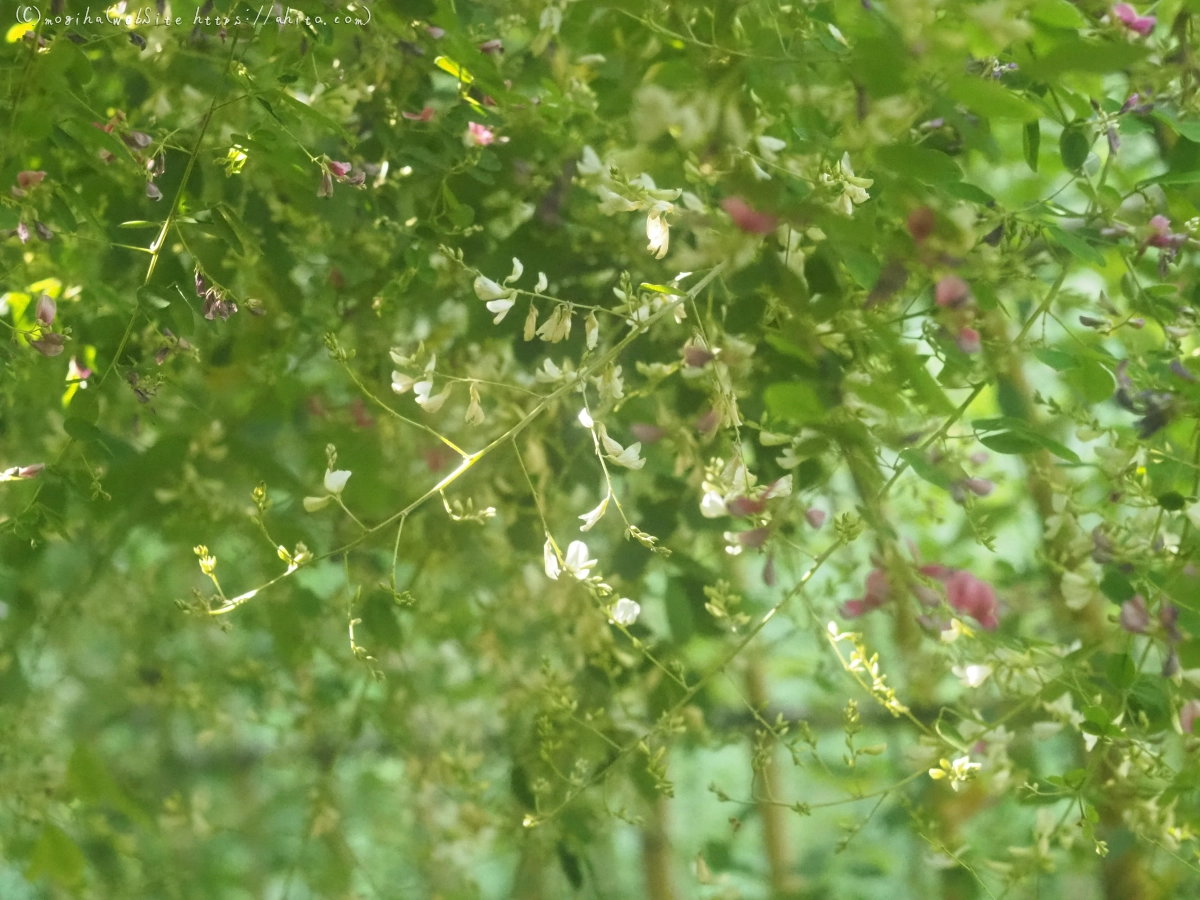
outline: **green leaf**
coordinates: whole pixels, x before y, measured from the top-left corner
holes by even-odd
[[[1081,394],[1088,403],[1095,404],[1103,402],[1111,398],[1115,390],[1115,381],[1109,369],[1095,359],[1087,358],[1081,361],[1078,367],[1065,373],[1064,380]]]
[[[932,465],[921,451],[913,449],[907,449],[898,454],[908,464],[915,474],[927,482],[948,491],[952,482],[946,473]]]
[[[66,888],[78,886],[83,880],[85,869],[85,858],[77,845],[66,833],[52,823],[45,823],[42,828],[41,833],[31,855],[25,874],[27,880],[33,882],[45,877]]]
[[[1024,121],[1037,118],[1039,114],[1038,108],[1027,100],[1011,91],[995,80],[985,80],[977,78],[960,78],[950,83],[948,90],[949,95],[978,114],[991,118]]]
[[[1200,183],[1200,170],[1184,172],[1168,172],[1139,182],[1139,187],[1155,185],[1182,185]]]
[[[465,85],[469,85],[474,81],[474,77],[467,69],[448,57],[444,56],[439,56],[434,59],[434,64],[439,68],[456,78],[459,82]]]
[[[1029,58],[1021,61],[1022,74],[1027,78],[1049,80],[1062,73],[1070,71],[1101,74],[1124,70],[1147,56],[1150,51],[1146,45],[1123,41],[1086,41],[1071,36],[1061,41],[1040,58]]]
[[[1039,0],[1030,11],[1030,18],[1040,24],[1059,29],[1076,29],[1086,27],[1089,23],[1080,11],[1071,3],[1066,0]]]
[[[1022,137],[1024,158],[1027,164],[1032,171],[1036,172],[1038,168],[1038,155],[1040,147],[1040,124],[1038,120],[1033,120],[1023,125]]]
[[[1065,168],[1071,171],[1077,171],[1082,168],[1089,155],[1093,139],[1089,138],[1082,126],[1070,126],[1061,133],[1059,145],[1061,159]]]
[[[883,166],[900,175],[909,176],[928,184],[938,184],[959,181],[962,177],[962,172],[957,163],[949,156],[939,151],[905,144],[897,144],[878,148],[875,154],[876,161]]]
[[[781,419],[801,424],[821,421],[826,417],[827,411],[811,385],[805,382],[792,381],[776,383],[768,386],[764,393],[764,401],[771,414]]]
[[[1062,247],[1078,259],[1093,266],[1102,267],[1106,266],[1106,260],[1103,254],[1080,237],[1055,225],[1045,225],[1046,235],[1055,243]]]
[[[1042,449],[1039,442],[1025,434],[1020,432],[1000,432],[979,437],[980,442],[985,446],[998,453],[1009,455],[1018,455],[1032,453]]]
[[[1162,494],[1157,498],[1159,506],[1163,509],[1169,511],[1177,511],[1184,508],[1187,501],[1182,495],[1173,491]]]
[[[1200,122],[1194,121],[1182,121],[1172,113],[1162,108],[1155,108],[1152,114],[1154,117],[1167,124],[1179,135],[1193,142],[1200,143]]]
[[[1107,680],[1118,690],[1126,690],[1132,685],[1136,678],[1137,674],[1136,666],[1132,658],[1127,654],[1117,654],[1109,657],[1105,671]]]
[[[1081,361],[1076,356],[1061,350],[1045,347],[1038,347],[1033,349],[1034,356],[1042,363],[1057,371],[1066,371],[1077,367]]]

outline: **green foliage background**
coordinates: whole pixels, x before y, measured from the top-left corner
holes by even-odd
[[[0,895],[6,898],[677,897],[1189,897],[1199,888],[1194,720],[1199,706],[1200,371],[1195,326],[1200,133],[1194,0],[1124,11],[1090,0],[882,0],[612,3],[434,0],[267,9],[223,2],[101,12],[69,0],[36,10],[4,3],[0,123],[0,623]],[[583,538],[591,576],[549,578]],[[323,482],[326,469],[353,473],[334,502]],[[608,508],[585,535],[578,522],[608,496]]]

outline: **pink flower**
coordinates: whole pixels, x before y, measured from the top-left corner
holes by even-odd
[[[980,336],[977,330],[970,327],[962,327],[956,338],[956,344],[961,351],[968,354],[980,353],[982,348]]]
[[[763,568],[762,577],[764,584],[769,587],[773,587],[776,583],[777,579],[776,574],[775,557],[772,552],[768,557],[767,561]]]
[[[35,317],[39,323],[46,326],[50,326],[54,321],[56,313],[56,305],[54,300],[49,295],[42,293],[36,304],[35,311]]]
[[[1181,729],[1186,733],[1193,733],[1195,723],[1200,714],[1200,700],[1193,699],[1186,702],[1181,709],[1179,715]]]
[[[654,424],[642,423],[634,423],[630,425],[630,431],[636,439],[644,444],[652,444],[662,439],[666,433],[664,429]]]
[[[478,45],[478,49],[485,54],[502,54],[503,50],[502,39],[496,38],[484,42]]]
[[[720,422],[720,416],[716,409],[710,409],[696,421],[695,426],[696,431],[702,434],[711,434],[716,430]]]
[[[957,276],[952,275],[941,278],[938,283],[935,290],[935,302],[939,307],[952,309],[960,307],[970,299],[971,293],[969,286],[965,281]]]
[[[978,496],[987,496],[994,490],[994,483],[988,479],[980,478],[969,478],[962,481],[962,486],[973,493]]]
[[[78,363],[76,358],[72,356],[69,362],[68,370],[66,378],[67,382],[78,382],[81,387],[86,387],[87,379],[91,377],[94,372],[85,366],[81,367]]]
[[[430,122],[434,118],[435,112],[434,108],[430,106],[426,106],[418,113],[403,112],[402,117],[411,121]]]
[[[847,618],[855,618],[873,610],[880,608],[889,598],[890,588],[886,574],[881,568],[875,568],[867,576],[864,587],[864,596],[860,599],[849,600],[841,606],[841,614]]]
[[[763,546],[770,534],[770,529],[766,527],[762,527],[743,532],[737,534],[737,541],[741,546],[756,549]]]
[[[806,522],[814,529],[820,529],[824,523],[826,518],[826,512],[818,508],[814,507],[808,509],[805,513]]]
[[[735,516],[741,517],[753,515],[760,513],[766,508],[766,499],[753,499],[742,496],[733,499],[727,502],[726,506],[729,513]]]
[[[487,146],[493,143],[495,139],[494,133],[487,127],[478,123],[473,122],[469,122],[467,139],[469,143],[479,146]]]
[[[1144,633],[1150,625],[1150,617],[1145,600],[1140,594],[1136,594],[1131,598],[1122,604],[1119,617],[1120,627],[1130,633]]]
[[[1113,5],[1112,10],[1113,15],[1123,23],[1126,27],[1144,37],[1150,35],[1156,25],[1156,16],[1140,16],[1132,6],[1126,3]]]
[[[736,226],[744,232],[754,234],[767,234],[775,230],[778,225],[778,220],[773,215],[755,210],[743,199],[737,196],[732,196],[724,199],[721,204],[722,209],[728,214]]]
[[[353,166],[348,162],[329,161],[328,165],[330,172],[336,177],[341,178],[347,175]]]
[[[711,351],[701,346],[694,345],[690,345],[683,348],[682,354],[685,364],[690,368],[701,368],[715,358],[715,354]]]
[[[993,630],[998,626],[996,597],[993,588],[970,573],[963,570],[958,570],[953,572],[945,582],[947,597],[950,604],[955,610],[973,616],[985,630]]]

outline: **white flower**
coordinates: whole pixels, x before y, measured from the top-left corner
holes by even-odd
[[[560,369],[550,358],[544,359],[542,370],[535,372],[535,380],[539,382],[552,383],[562,379],[566,373],[564,369]]]
[[[427,413],[436,413],[443,405],[450,395],[452,385],[448,384],[439,394],[432,395],[433,382],[429,379],[414,383],[413,388],[416,401]]]
[[[610,614],[612,621],[619,625],[627,627],[635,623],[641,611],[640,604],[628,598],[620,598],[612,607]]]
[[[790,474],[778,480],[770,486],[764,494],[762,499],[770,500],[780,497],[785,497],[790,495],[792,491],[792,477]]]
[[[557,580],[561,570],[559,564],[557,554],[551,540],[548,537],[544,546],[544,567],[547,577],[553,580]]]
[[[866,189],[873,184],[873,180],[856,176],[853,171],[849,154],[845,152],[839,164],[843,181],[843,189],[855,205],[863,203],[869,199],[869,195]]]
[[[709,491],[704,494],[700,503],[700,508],[703,516],[707,518],[716,518],[727,514],[727,510],[725,501],[721,494],[715,491]]]
[[[1088,605],[1096,594],[1097,589],[1094,583],[1078,572],[1068,572],[1061,578],[1061,592],[1065,603],[1069,609],[1077,611]]]
[[[752,173],[757,181],[762,181],[771,180],[770,174],[758,164],[756,160],[751,159],[750,164]]]
[[[564,304],[560,304],[555,307],[550,316],[536,332],[542,339],[551,343],[556,343],[569,337],[571,325],[571,313],[569,307]]]
[[[476,294],[479,299],[487,301],[496,300],[509,295],[511,292],[503,288],[498,284],[482,275],[475,279],[473,287]]]
[[[513,268],[512,273],[503,281],[507,285],[519,280],[523,273],[523,265],[519,259],[514,257],[513,260]]]
[[[330,503],[332,499],[331,494],[319,497],[310,496],[303,499],[303,505],[305,510],[310,513],[318,511]]]
[[[582,158],[577,165],[577,172],[583,175],[593,175],[600,174],[604,168],[602,163],[594,149],[589,146],[584,146],[582,153]]]
[[[803,459],[795,454],[794,448],[789,446],[783,452],[776,460],[781,467],[787,469],[791,469],[800,465]]]
[[[494,324],[498,324],[504,319],[508,311],[515,305],[515,300],[511,297],[503,297],[501,298],[487,302],[486,306],[489,311],[495,314],[493,321]]]
[[[563,571],[580,581],[587,579],[590,574],[590,570],[596,565],[597,561],[588,559],[588,549],[585,543],[581,541],[572,541],[568,547],[563,564]]]
[[[607,403],[624,398],[623,381],[621,377],[622,367],[609,365],[601,375],[593,379],[597,386],[603,403]]]
[[[612,215],[616,213],[633,211],[638,209],[640,204],[634,201],[629,200],[616,193],[604,185],[600,185],[595,190],[601,201],[600,208],[601,212],[607,215]]]
[[[641,442],[636,442],[626,447],[609,437],[605,429],[600,425],[599,433],[600,439],[608,455],[610,461],[618,465],[635,470],[640,469],[645,465],[645,460],[640,458]]]
[[[964,666],[954,666],[951,671],[968,687],[977,688],[992,674],[993,668],[986,664],[971,664]]]
[[[598,341],[599,327],[594,311],[589,313],[585,321],[585,328],[586,346],[589,351],[594,349]]]
[[[594,421],[586,408],[580,410],[578,417],[579,423],[584,427],[589,429],[593,427]]]
[[[536,333],[537,310],[536,306],[531,303],[524,325],[523,334],[523,338],[526,342],[532,340]]]
[[[931,768],[928,773],[931,779],[938,780],[949,778],[951,786],[956,792],[961,789],[962,785],[973,778],[975,773],[981,768],[981,764],[971,762],[969,756],[963,756],[951,762],[942,759],[937,768]]]
[[[792,440],[792,436],[761,430],[759,433],[759,441],[764,446],[777,446],[788,443]]]
[[[548,280],[546,274],[543,272],[539,272],[538,280],[535,286],[535,292],[540,293],[545,291],[548,286]]]
[[[602,518],[605,513],[610,498],[607,494],[597,507],[579,517],[584,523],[579,530],[582,532],[587,532]]]
[[[345,470],[337,470],[333,471],[327,470],[324,477],[324,488],[331,494],[340,494],[351,476],[351,471]]]
[[[649,243],[647,248],[657,259],[661,259],[666,255],[669,244],[669,227],[663,213],[655,210],[647,217],[646,230]]]
[[[756,138],[756,143],[761,154],[765,158],[770,161],[774,161],[776,152],[777,153],[786,147],[786,142],[778,138],[766,135],[763,135]]]
[[[395,393],[400,394],[407,392],[415,384],[415,379],[398,371],[393,371],[392,376],[392,388]]]

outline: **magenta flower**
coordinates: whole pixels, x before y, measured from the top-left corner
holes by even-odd
[[[1126,3],[1119,3],[1112,7],[1112,14],[1129,29],[1144,37],[1150,35],[1156,25],[1156,16],[1140,16],[1132,6]]]
[[[434,108],[430,106],[426,106],[418,113],[402,112],[402,118],[412,121],[418,121],[428,123],[434,118],[435,112]]]
[[[736,196],[732,196],[724,199],[721,203],[721,207],[730,217],[734,223],[741,231],[752,234],[767,234],[775,230],[778,225],[778,221],[775,216],[753,209],[743,198]]]
[[[477,146],[487,146],[493,143],[495,139],[494,133],[488,128],[481,124],[473,122],[468,122],[468,142]]]
[[[963,570],[956,570],[945,581],[947,598],[951,606],[956,610],[971,616],[986,630],[994,630],[998,625],[996,597],[993,588],[970,573]]]
[[[328,167],[333,176],[340,178],[345,177],[353,166],[348,162],[329,161]]]
[[[754,515],[762,512],[766,506],[766,498],[752,499],[748,497],[742,496],[733,499],[727,502],[726,506],[729,513],[735,516],[742,517]]]
[[[977,330],[970,327],[962,327],[956,338],[956,343],[959,349],[968,354],[980,353],[982,348],[980,336]]]
[[[942,278],[938,283],[935,290],[935,301],[938,306],[943,308],[954,309],[961,307],[971,298],[971,290],[965,281],[957,276],[951,275]]]
[[[1150,617],[1145,600],[1140,594],[1136,594],[1131,599],[1124,602],[1121,606],[1119,621],[1121,628],[1131,633],[1145,633],[1150,623]]]

